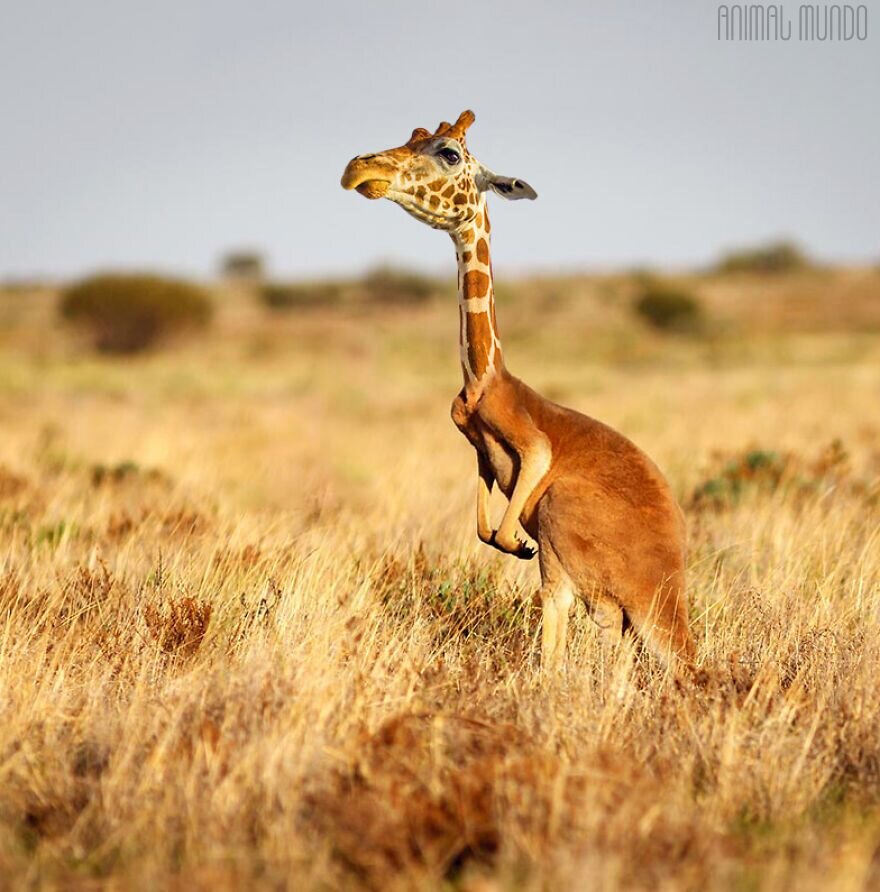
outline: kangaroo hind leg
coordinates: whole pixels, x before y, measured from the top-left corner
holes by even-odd
[[[571,606],[574,600],[574,586],[566,577],[549,586],[543,586],[539,593],[542,604],[542,636],[541,659],[542,670],[548,672],[558,671],[564,659],[569,615]]]
[[[556,672],[564,660],[569,615],[575,594],[575,587],[570,578],[563,568],[543,530],[538,530],[539,556],[542,584],[538,594],[542,607],[541,664],[543,672]]]

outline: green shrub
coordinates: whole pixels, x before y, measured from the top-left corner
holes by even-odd
[[[685,507],[692,510],[712,509],[717,510],[733,507],[748,493],[773,493],[782,488],[799,497],[816,496],[833,491],[840,493],[846,491],[866,497],[870,504],[874,496],[872,484],[854,474],[849,455],[842,442],[836,438],[813,457],[755,448],[739,453],[716,453],[714,459],[715,467],[695,490]]]
[[[342,283],[330,281],[323,282],[267,283],[260,288],[260,297],[264,304],[274,310],[287,310],[308,307],[327,306],[337,304],[341,300],[344,289]]]
[[[437,280],[414,271],[387,266],[380,266],[367,273],[361,281],[367,299],[376,302],[409,303],[426,301],[440,290]]]
[[[789,242],[782,241],[764,246],[732,252],[722,258],[718,264],[717,271],[723,273],[782,273],[800,270],[811,266],[809,259],[797,246]]]
[[[698,328],[702,320],[702,310],[698,299],[692,294],[684,289],[656,282],[650,282],[642,286],[642,292],[635,302],[634,308],[639,317],[654,328],[666,331],[692,331]]]
[[[758,489],[770,492],[778,489],[789,473],[790,459],[781,453],[766,450],[752,449],[740,455],[728,457],[720,471],[704,480],[695,490],[689,503],[691,507],[719,507],[735,504],[748,489]]]
[[[206,327],[212,316],[212,307],[207,291],[188,282],[147,274],[101,274],[86,279],[66,289],[61,296],[60,312],[63,318],[88,330],[97,349],[103,352],[130,353],[146,349],[165,337],[179,332]]]

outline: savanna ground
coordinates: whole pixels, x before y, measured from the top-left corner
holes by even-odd
[[[480,546],[474,532],[475,460],[447,414],[459,382],[454,295],[416,306],[320,308],[273,315],[242,293],[218,292],[218,318],[210,334],[137,358],[97,358],[57,324],[52,291],[0,293],[0,884],[3,888],[590,889],[880,889],[880,271],[852,270],[762,277],[695,278],[710,324],[700,335],[652,334],[630,312],[626,277],[501,283],[499,318],[508,366],[551,397],[601,418],[636,440],[667,472],[689,522],[691,616],[705,683],[677,682],[630,648],[605,649],[580,605],[573,616],[565,673],[542,685],[538,664],[539,610],[530,603],[538,569]]]

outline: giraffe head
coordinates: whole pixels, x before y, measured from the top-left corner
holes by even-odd
[[[464,135],[475,119],[474,112],[463,111],[454,124],[442,121],[433,133],[423,128],[416,128],[405,145],[378,153],[356,156],[347,166],[341,180],[343,188],[354,189],[369,199],[389,198],[417,219],[435,228],[454,233],[469,225],[480,211],[484,193],[490,190],[507,199],[537,198],[536,192],[524,180],[497,175],[484,166],[468,152]]]

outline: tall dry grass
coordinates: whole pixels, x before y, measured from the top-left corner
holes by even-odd
[[[174,352],[122,362],[81,357],[50,324],[49,294],[6,308],[0,342],[0,870],[3,887],[390,889],[859,889],[880,887],[880,420],[880,339],[858,332],[682,341],[628,328],[600,284],[588,299],[512,300],[498,311],[509,365],[536,386],[632,435],[666,470],[689,515],[691,617],[707,679],[700,685],[674,681],[633,649],[606,650],[581,607],[572,622],[566,671],[548,687],[537,672],[539,612],[530,601],[538,570],[478,546],[473,532],[473,454],[447,418],[457,381],[454,305],[311,314],[280,321],[229,298],[215,339]]]

